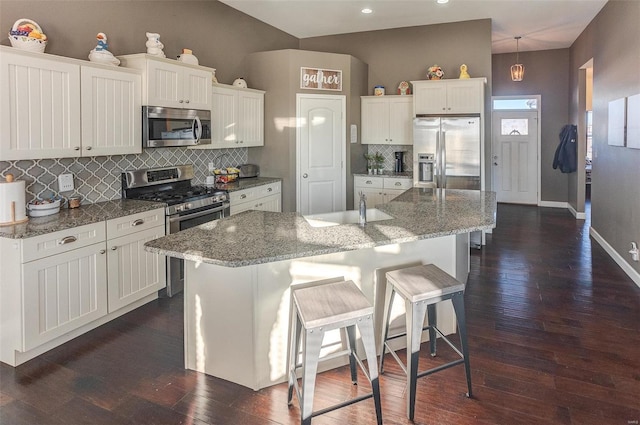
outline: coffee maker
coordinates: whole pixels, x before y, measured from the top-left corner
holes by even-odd
[[[399,173],[404,172],[404,156],[405,152],[403,151],[396,151],[395,153],[394,151],[395,157],[395,163],[394,172]]]

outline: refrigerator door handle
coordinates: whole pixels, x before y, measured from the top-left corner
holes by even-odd
[[[442,130],[442,141],[440,150],[441,152],[441,178],[442,182],[441,186],[442,188],[446,188],[446,182],[447,184],[446,175],[446,132]]]
[[[440,133],[439,129],[436,134],[436,155],[433,173],[436,185],[436,188],[440,188],[442,184],[441,177],[440,167],[441,161],[441,154]]]

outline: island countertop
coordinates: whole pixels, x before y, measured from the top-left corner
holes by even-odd
[[[220,220],[208,223],[145,243],[147,251],[184,259],[230,267],[240,267],[346,251],[444,236],[494,228],[497,204],[495,193],[463,190],[411,188],[391,202],[377,207],[394,218],[388,220],[369,222],[364,227],[357,224],[345,224],[326,227],[312,227],[299,212],[283,213],[259,211],[249,211]]]

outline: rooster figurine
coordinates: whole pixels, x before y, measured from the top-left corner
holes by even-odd
[[[98,33],[96,37],[97,41],[97,46],[89,52],[89,60],[93,62],[101,63],[110,65],[115,66],[119,66],[120,60],[114,57],[112,53],[108,51],[108,47],[107,38],[106,34],[102,33]]]

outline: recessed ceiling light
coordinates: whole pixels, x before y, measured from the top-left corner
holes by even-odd
[[[370,14],[374,11],[372,9],[368,8],[363,8],[361,11],[361,13],[366,14]]]
[[[437,0],[435,1],[439,4],[445,4],[449,2],[449,0]]]

